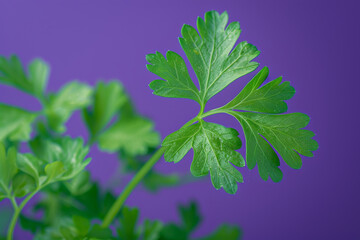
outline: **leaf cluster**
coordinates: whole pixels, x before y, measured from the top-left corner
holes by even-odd
[[[237,79],[255,70],[260,65],[252,60],[260,53],[256,47],[244,41],[236,44],[241,32],[239,22],[228,23],[228,15],[225,11],[221,14],[215,11],[206,12],[204,19],[200,17],[197,20],[197,31],[194,27],[185,24],[181,31],[180,44],[197,78],[198,88],[190,77],[189,71],[183,58],[177,53],[170,51],[166,52],[166,58],[159,52],[147,55],[147,69],[162,79],[152,81],[149,85],[155,95],[173,98],[186,98],[196,101],[200,106],[200,113],[181,128],[165,138],[162,145],[165,149],[165,161],[177,163],[193,148],[194,156],[191,166],[191,171],[194,176],[202,176],[210,174],[211,180],[216,189],[224,188],[227,193],[234,194],[237,190],[237,182],[243,182],[243,177],[236,167],[245,167],[245,160],[236,150],[241,148],[242,144],[237,130],[225,126],[204,121],[205,117],[216,114],[227,114],[235,118],[240,124],[245,134],[246,150],[246,162],[249,169],[253,169],[257,164],[260,177],[266,181],[269,177],[275,182],[279,182],[284,176],[279,168],[280,164],[279,156],[292,168],[299,169],[302,164],[300,154],[309,157],[313,156],[313,152],[318,148],[317,142],[312,139],[314,132],[302,129],[309,124],[309,117],[302,113],[295,113],[283,114],[288,110],[285,101],[291,99],[295,93],[294,88],[280,77],[265,84],[270,70],[266,67],[262,68],[244,88],[228,103],[221,107],[205,112],[207,102],[231,83]]]

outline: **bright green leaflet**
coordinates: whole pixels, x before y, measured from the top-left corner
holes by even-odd
[[[265,66],[243,89],[234,99],[223,107],[225,109],[232,109],[248,111],[256,112],[269,113],[283,113],[287,111],[287,105],[283,100],[288,100],[292,98],[295,94],[295,90],[288,81],[283,82],[281,77],[274,80],[259,88],[269,75],[269,69]]]
[[[45,106],[45,114],[47,117],[50,127],[54,130],[58,132],[64,132],[66,129],[64,124],[70,117],[73,112],[77,110],[80,110],[86,107],[91,103],[91,99],[92,91],[91,87],[85,84],[75,81],[69,83],[62,88],[58,93],[50,95],[48,100]]]
[[[15,148],[10,148],[6,153],[5,147],[0,143],[0,199],[2,198],[1,196],[6,197],[8,197],[10,193],[10,184],[13,177],[14,177],[18,170],[17,164],[16,163],[17,153]]]
[[[238,78],[251,72],[257,68],[258,63],[252,61],[255,57],[259,55],[259,51],[252,45],[245,42],[241,42],[234,48],[235,44],[239,37],[241,32],[239,22],[230,23],[226,28],[228,21],[228,14],[225,12],[221,14],[215,11],[206,12],[204,20],[199,17],[197,21],[197,26],[200,36],[194,27],[188,25],[184,25],[181,32],[183,36],[179,40],[182,47],[198,79],[200,92],[195,86],[190,77],[184,61],[181,56],[173,52],[166,53],[167,60],[159,53],[147,55],[147,60],[151,65],[147,66],[148,70],[158,75],[166,81],[158,80],[153,81],[150,85],[156,95],[167,97],[186,98],[192,99],[198,102],[203,108],[208,100]]]
[[[175,163],[181,160],[192,147],[194,150],[194,158],[191,167],[191,171],[194,176],[202,176],[206,175],[210,172],[211,179],[213,184],[216,189],[223,187],[226,192],[233,194],[237,191],[237,182],[243,182],[242,174],[231,164],[232,162],[235,166],[244,167],[244,160],[240,154],[234,150],[241,148],[241,140],[237,137],[238,133],[235,129],[227,128],[221,125],[207,122],[201,120],[200,122],[190,126],[182,128],[166,137],[162,145],[167,149],[164,155],[166,161],[175,162]]]
[[[100,81],[97,85],[94,91],[93,101],[93,105],[91,109],[86,109],[83,113],[85,121],[89,129],[91,136],[94,138],[99,134],[119,110],[122,105],[127,101],[128,101],[128,97],[125,92],[124,88],[120,82],[114,80],[107,83]]]
[[[32,130],[31,126],[36,117],[36,114],[26,111],[22,109],[6,105],[0,104],[0,111],[1,115],[0,120],[0,141],[4,140],[8,138],[12,141],[25,141],[29,139]]]
[[[270,176],[273,181],[277,182],[281,181],[283,175],[279,168],[280,162],[276,153],[273,149],[270,144],[275,148],[289,166],[296,169],[300,168],[302,163],[298,153],[309,157],[313,156],[312,152],[318,148],[318,144],[311,138],[315,135],[311,131],[300,129],[307,126],[310,120],[307,115],[300,113],[295,113],[280,115],[272,115],[274,114],[287,112],[287,104],[283,101],[289,99],[294,95],[295,91],[293,87],[287,82],[282,82],[282,78],[278,78],[262,86],[270,71],[265,67],[255,76],[233,100],[220,109],[235,117],[240,123],[244,130],[246,141],[246,158],[249,169],[253,169],[257,162],[260,176],[265,180]],[[231,110],[237,110],[252,111],[250,112],[242,112],[228,111]]]
[[[12,55],[8,59],[4,57],[0,56],[0,82],[9,85],[13,86],[37,97],[41,100],[43,99],[44,91],[46,87],[50,71],[47,63],[40,59],[36,59],[31,62],[28,67],[28,74],[24,71],[21,63],[17,56]]]
[[[99,137],[99,144],[100,148],[111,152],[120,150],[131,156],[138,155],[142,155],[147,153],[149,148],[153,148],[157,147],[160,142],[160,137],[158,133],[154,129],[154,124],[149,120],[140,116],[130,117],[131,118],[123,117],[102,133]]]

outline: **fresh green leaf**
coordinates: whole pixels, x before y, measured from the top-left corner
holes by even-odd
[[[84,109],[83,113],[85,121],[92,136],[96,136],[100,132],[102,131],[118,111],[123,104],[128,101],[128,97],[125,92],[124,88],[119,81],[114,80],[108,83],[105,83],[101,81],[97,84],[94,94],[93,106],[92,109]]]
[[[69,137],[65,137],[54,139],[49,139],[42,137],[37,137],[30,142],[30,146],[33,151],[38,158],[42,159],[48,163],[53,163],[59,160],[63,165],[64,171],[59,180],[66,180],[70,179],[74,177],[85,168],[90,161],[90,158],[86,159],[85,158],[90,148],[84,146],[83,140],[80,138],[73,139]],[[61,171],[61,166],[57,165],[59,171]]]
[[[31,125],[36,117],[36,114],[14,107],[0,104],[0,110],[1,114],[0,123],[0,141],[4,140],[8,138],[12,141],[27,141],[30,137],[31,129]]]
[[[0,56],[0,82],[9,85],[13,86],[17,88],[35,96],[41,99],[43,98],[44,91],[48,80],[49,72],[49,67],[47,63],[40,59],[36,59],[32,61],[29,65],[28,71],[28,75],[26,74],[20,61],[17,56],[12,55],[7,59],[4,57]]]
[[[189,233],[193,231],[198,226],[201,221],[201,217],[199,213],[197,205],[195,202],[191,202],[188,206],[184,206],[180,205],[179,208],[179,210],[184,227]]]
[[[35,181],[37,187],[38,187],[45,181],[46,177],[39,178],[41,174],[42,176],[43,168],[42,166],[45,164],[45,161],[36,157],[31,154],[25,153],[27,154],[18,154],[17,161],[18,168],[23,172],[31,176]]]
[[[213,184],[216,189],[223,187],[226,192],[233,194],[237,191],[237,182],[243,182],[242,176],[231,163],[232,163],[239,167],[244,167],[244,161],[240,153],[236,152],[235,150],[241,148],[241,140],[237,137],[238,133],[235,129],[227,128],[217,124],[201,121],[198,123],[182,128],[166,137],[162,145],[166,148],[164,156],[166,161],[178,163],[192,147],[194,150],[194,158],[191,167],[191,171],[194,176],[202,176],[206,175],[210,172],[211,179]]]
[[[243,89],[234,99],[222,108],[229,109],[233,109],[249,111],[255,112],[270,113],[283,113],[287,111],[287,104],[283,101],[292,98],[295,93],[295,89],[291,86],[289,82],[282,82],[282,78],[280,77],[272,81],[261,87],[260,86],[266,79],[269,73],[269,69],[265,66]]]
[[[122,211],[122,216],[120,219],[120,225],[118,229],[117,228],[118,235],[120,239],[127,240],[134,240],[138,239],[139,235],[139,234],[136,229],[136,224],[138,219],[139,211],[139,210],[135,208],[131,209],[127,207],[124,207]]]
[[[144,223],[144,228],[143,233],[144,231],[144,235],[143,239],[146,240],[158,240],[160,237],[160,233],[162,229],[163,225],[160,221],[149,221],[151,220],[146,219]]]
[[[58,179],[58,177],[66,171],[64,168],[64,164],[60,161],[57,161],[50,163],[45,166],[45,173],[47,177],[47,181],[49,181],[50,182]]]
[[[2,193],[5,197],[9,191],[10,191],[9,186],[13,177],[15,176],[18,171],[18,168],[16,163],[17,153],[16,148],[12,147],[6,152],[4,145],[0,142],[0,196]]]
[[[16,174],[12,181],[13,192],[14,192],[15,197],[20,198],[21,198],[32,192],[36,189],[36,183],[33,177],[25,173],[21,172],[20,172]]]
[[[247,150],[247,159],[249,168],[252,169],[255,165],[257,160],[259,167],[259,173],[264,180],[267,180],[269,174],[274,181],[280,181],[282,176],[277,167],[279,163],[278,157],[270,145],[271,143],[286,163],[292,168],[299,169],[302,164],[301,158],[299,154],[310,157],[313,156],[313,152],[319,147],[316,141],[312,139],[314,133],[310,131],[302,129],[308,125],[310,119],[307,115],[300,113],[295,113],[280,115],[272,115],[248,112],[228,112],[232,115],[239,121],[243,128],[245,133]]]
[[[71,194],[75,196],[84,194],[85,193],[91,189],[93,185],[90,178],[90,173],[87,171],[84,170],[82,171],[72,179],[68,181],[64,182],[64,184],[67,188]]]
[[[211,235],[204,238],[198,239],[201,240],[217,240],[221,239],[232,240],[238,240],[242,238],[242,234],[241,230],[237,227],[236,226],[222,225],[213,233]]]
[[[167,60],[159,53],[147,55],[147,61],[152,65],[148,65],[148,69],[162,78],[167,81],[154,80],[150,85],[156,95],[167,97],[179,97],[192,99],[199,102],[203,106],[211,98],[235,80],[257,68],[258,63],[251,62],[255,57],[259,55],[259,51],[252,45],[245,42],[241,42],[233,49],[240,35],[240,26],[238,22],[231,23],[226,27],[228,20],[228,14],[225,12],[221,14],[215,11],[206,12],[204,20],[199,17],[197,21],[197,26],[200,36],[194,27],[188,25],[184,25],[181,32],[183,36],[179,40],[182,47],[198,79],[200,88],[200,93],[191,80],[183,59],[178,54],[171,52],[167,52]]]
[[[100,148],[112,152],[120,150],[131,156],[147,154],[149,148],[157,147],[160,142],[160,137],[158,133],[154,129],[154,124],[149,120],[139,116],[128,118],[122,118],[100,135],[99,140],[99,144]]]
[[[154,54],[148,54],[145,59],[151,64],[147,65],[147,69],[151,72],[166,80],[167,81],[159,80],[155,80],[150,83],[150,88],[154,90],[154,94],[165,97],[176,98],[186,98],[194,100],[201,103],[199,91],[193,82],[190,77],[185,63],[181,56],[174,52],[168,51],[166,55],[167,60],[161,53],[157,52]]]
[[[64,124],[70,117],[74,111],[82,109],[86,107],[91,103],[91,99],[92,91],[91,87],[85,84],[75,81],[74,81],[64,86],[57,94],[51,94],[47,103],[45,107],[45,113],[47,117],[49,125],[52,129],[58,132],[64,132],[66,128],[65,128]]]
[[[41,99],[43,97],[45,88],[47,84],[50,71],[48,64],[43,61],[40,59],[35,59],[29,64],[28,81],[32,82],[33,88],[33,94],[39,98]]]

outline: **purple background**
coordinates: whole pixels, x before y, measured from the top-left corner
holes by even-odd
[[[231,21],[239,21],[243,31],[240,38],[256,45],[261,52],[258,62],[269,67],[272,79],[282,74],[296,88],[297,94],[289,103],[289,110],[305,112],[313,118],[308,128],[317,132],[316,140],[321,144],[314,158],[303,158],[303,167],[300,171],[291,169],[282,162],[281,168],[284,172],[284,180],[278,184],[262,181],[256,170],[241,169],[245,180],[245,184],[239,184],[239,192],[233,196],[214,189],[208,179],[170,189],[164,189],[155,195],[138,188],[128,200],[128,205],[140,207],[143,218],[177,220],[176,205],[194,199],[200,203],[204,219],[197,235],[209,232],[222,222],[237,224],[243,228],[246,239],[360,239],[359,226],[360,211],[358,138],[359,82],[357,71],[359,67],[359,6],[353,1],[266,1],[249,0],[245,1],[168,1],[34,1],[0,1],[0,55],[18,54],[26,63],[35,57],[42,57],[52,65],[51,78],[48,89],[54,91],[69,80],[78,79],[93,85],[100,78],[106,79],[117,78],[123,82],[141,112],[155,121],[157,129],[165,136],[175,130],[198,112],[198,105],[188,100],[162,98],[153,95],[147,85],[155,76],[145,69],[145,55],[157,50],[163,53],[169,49],[183,54],[177,39],[183,22],[194,25],[197,16],[202,16],[208,10],[228,11]],[[116,156],[100,153],[95,148],[91,153],[93,160],[90,166],[94,179],[100,179],[104,184],[115,171],[117,163]],[[16,104],[28,109],[39,110],[39,105],[34,99],[9,87],[0,85],[0,101],[10,104]],[[249,77],[243,77],[216,97],[209,105],[216,106],[224,103],[236,94]],[[162,161],[155,167],[164,172],[178,172],[187,173],[191,162],[191,153],[184,160],[176,165]],[[80,116],[76,114],[67,125],[72,136],[86,135]],[[231,118],[222,116],[208,119],[222,122],[225,126],[237,128],[241,132],[238,124]],[[21,232],[16,230],[17,239],[21,239]]]

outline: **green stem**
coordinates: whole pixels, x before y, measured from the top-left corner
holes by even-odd
[[[157,162],[161,157],[165,151],[165,150],[162,146],[145,164],[128,184],[107,213],[105,217],[101,226],[106,229],[112,222],[121,208],[128,197],[134,189],[145,176]],[[200,112],[197,116],[186,123],[182,127],[186,127],[196,122],[207,116],[213,115],[214,114],[224,112],[220,108],[209,111],[204,114],[204,106],[201,106]]]
[[[101,226],[106,229],[112,222],[121,208],[128,197],[133,190],[143,178],[151,169],[157,162],[161,157],[165,151],[165,148],[162,147],[156,151],[154,154],[139,171],[134,177],[128,184],[107,213]]]
[[[38,189],[37,189],[26,197],[19,206],[17,204],[13,196],[10,199],[14,208],[14,213],[9,226],[7,236],[7,240],[12,240],[13,238],[13,233],[19,216],[22,210],[30,199],[40,190]]]

